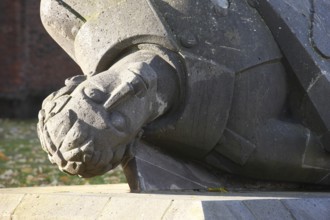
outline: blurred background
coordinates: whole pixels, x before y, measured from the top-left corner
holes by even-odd
[[[40,0],[1,0],[0,3],[0,98],[0,118],[31,118],[36,117],[42,100],[51,92],[60,88],[63,84],[65,79],[71,76],[76,75],[81,73],[80,69],[69,57],[50,37],[46,32],[43,27],[40,20],[39,9]]]
[[[37,115],[43,99],[52,92],[62,87],[65,79],[74,75],[81,74],[80,68],[74,62],[50,37],[44,29],[40,21],[39,8],[40,0],[0,0],[0,7],[0,187],[10,187],[83,184],[115,183],[126,182],[120,167],[101,177],[90,179],[82,179],[62,173],[48,161],[46,153],[42,151],[36,132]]]

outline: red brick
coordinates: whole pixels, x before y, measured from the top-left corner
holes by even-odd
[[[0,54],[0,97],[4,97],[18,99],[23,99],[28,96],[45,96],[50,92],[60,88],[66,78],[81,73],[80,69],[74,62],[48,35],[41,24],[39,12],[39,8],[40,0],[0,0]]]

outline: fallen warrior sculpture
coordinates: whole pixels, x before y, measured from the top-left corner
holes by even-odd
[[[63,172],[84,177],[100,176],[121,163],[132,190],[141,191],[168,189],[201,189],[220,185],[214,171],[221,171],[255,179],[330,185],[330,8],[330,3],[325,0],[272,0],[249,1],[241,0],[140,0],[112,1],[42,0],[41,7],[42,21],[48,32],[79,65],[85,73],[67,80],[63,88],[49,96],[44,102],[39,115],[38,131],[43,149],[48,153],[51,162],[56,163]]]

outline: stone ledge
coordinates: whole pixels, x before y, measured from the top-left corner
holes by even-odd
[[[139,194],[129,193],[129,187],[125,184],[117,185],[99,185],[23,188],[9,188],[0,190],[0,219],[247,219],[328,219],[330,216],[330,193],[284,192],[259,192],[237,193],[195,193],[197,192],[186,193]]]

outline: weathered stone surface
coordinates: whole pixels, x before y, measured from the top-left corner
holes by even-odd
[[[330,64],[327,55],[329,47],[324,46],[330,26],[326,24],[330,17],[326,10],[330,8],[326,0],[297,2],[292,0],[258,1],[173,0],[109,1],[97,0],[93,5],[87,1],[79,5],[77,0],[52,1],[42,0],[41,10],[43,22],[49,33],[81,67],[85,74],[67,80],[65,87],[49,96],[44,102],[39,115],[38,131],[42,145],[52,163],[57,164],[62,171],[83,177],[90,177],[102,174],[122,163],[132,191],[147,191],[188,189],[203,190],[220,188],[224,183],[218,178],[213,178],[213,173],[220,176],[225,172],[253,179],[307,184],[330,185],[330,106],[328,98],[330,93]],[[276,208],[282,209],[282,202],[271,201],[271,210],[261,209],[272,216]],[[280,218],[290,218],[288,212],[282,211]],[[253,206],[246,205],[253,211]]]
[[[282,203],[281,200],[260,200],[258,201],[243,201],[243,204],[249,209],[256,219],[262,219],[279,220],[284,219],[282,220],[293,219],[292,215],[291,214]]]
[[[35,219],[57,218],[64,219],[94,219],[98,215],[95,213],[100,213],[103,209],[109,200],[109,197],[105,196],[89,195],[85,195],[73,197],[69,195],[47,195],[29,194],[31,195],[26,195],[20,204],[16,209],[12,216],[13,219],[19,219],[24,216],[28,216]]]
[[[168,199],[154,198],[149,198],[146,194],[145,199],[139,198],[132,198],[128,199],[124,197],[112,197],[105,207],[101,213],[98,218],[106,220],[107,219],[116,219],[129,220],[134,219],[139,220],[146,219],[144,220],[153,219],[161,219],[164,215],[164,214],[172,203],[172,201]]]
[[[1,194],[0,192],[0,219],[2,220],[6,220],[6,219],[10,220],[12,215],[21,202],[23,200],[24,196],[23,194]]]
[[[299,200],[294,199],[290,200],[285,200],[281,202],[287,207],[287,208],[295,219],[315,219],[324,220],[329,219],[330,213],[330,200],[329,198],[321,200],[317,199]]]
[[[167,209],[163,216],[163,219],[170,220],[172,219],[175,220],[185,219],[198,220],[204,219],[204,215],[203,208],[201,202],[197,200],[174,200],[170,207]]]
[[[217,201],[203,201],[202,204],[204,212],[205,218],[206,219],[242,219],[250,220],[255,219],[255,217],[250,211],[246,205],[241,201],[229,201],[225,202]]]
[[[184,160],[180,158],[174,158],[164,154],[159,149],[157,150],[149,146],[142,142],[136,144],[135,158],[123,162],[124,166],[124,172],[127,178],[131,191],[136,192],[165,191],[169,189],[174,190],[184,189],[189,190],[193,190],[197,188],[206,190],[209,188],[216,188],[221,186],[221,181],[218,176],[213,174],[209,168],[202,167],[198,164],[188,160]]]
[[[129,219],[231,219],[328,219],[329,215],[330,193],[323,193],[283,192],[271,192],[211,193],[183,192],[165,192],[162,194],[137,194],[128,192],[129,188],[126,184],[116,185],[74,186],[21,188],[0,189],[0,219]]]

